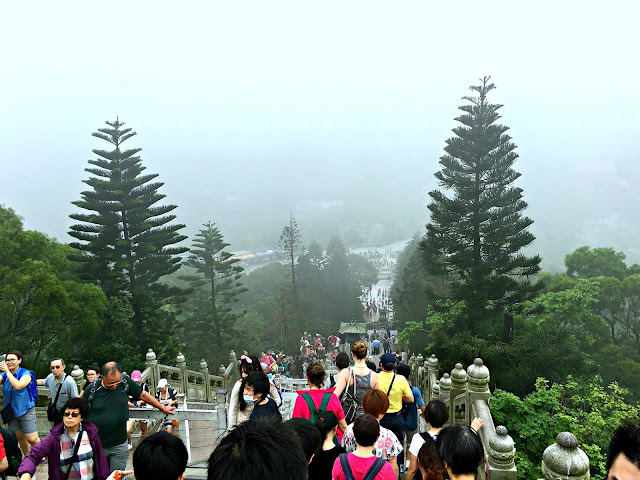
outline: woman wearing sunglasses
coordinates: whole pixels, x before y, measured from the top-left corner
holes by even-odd
[[[43,458],[48,458],[48,480],[65,480],[70,479],[93,480],[105,480],[110,475],[109,465],[98,436],[98,428],[94,425],[85,420],[89,412],[89,405],[85,399],[79,397],[70,399],[64,404],[63,422],[52,428],[49,434],[41,442],[34,446],[22,462],[19,468],[17,477],[21,480],[30,480],[35,473],[37,465],[41,463]]]

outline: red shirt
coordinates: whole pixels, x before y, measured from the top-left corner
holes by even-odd
[[[4,447],[4,440],[2,435],[0,435],[0,460],[4,459],[6,456],[5,450]]]
[[[360,479],[364,478],[366,474],[375,461],[377,457],[373,456],[365,458],[359,457],[352,453],[348,453],[348,458],[349,464],[355,479]],[[396,480],[395,473],[392,466],[389,462],[385,462],[382,468],[374,478],[376,480]],[[335,480],[346,480],[339,457],[335,461],[332,471],[332,478]]]
[[[330,389],[320,389],[298,391],[298,396],[295,402],[292,418],[300,417],[303,418],[310,419],[311,413],[306,401],[301,395],[303,393],[309,393],[316,408],[319,408],[322,403],[324,393],[331,392],[332,394],[328,403],[326,410],[334,413],[339,421],[340,420],[344,419],[345,415],[339,399],[333,392],[336,389],[332,388]],[[337,431],[338,439],[341,443],[343,434],[339,427]]]

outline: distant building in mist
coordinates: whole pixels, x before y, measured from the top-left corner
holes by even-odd
[[[344,206],[344,202],[340,200],[328,200],[324,201],[300,201],[296,203],[294,216],[298,219],[306,220],[328,213],[334,213],[343,210]]]

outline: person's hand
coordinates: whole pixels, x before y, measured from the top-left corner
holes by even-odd
[[[483,426],[483,422],[482,419],[478,418],[474,418],[471,424],[471,429],[472,429],[476,432],[478,432],[481,427]]]
[[[175,406],[169,405],[164,405],[161,409],[162,412],[165,413],[170,414],[174,414]],[[165,411],[165,409],[168,409],[168,411]]]
[[[4,362],[0,362],[0,370],[3,372],[7,372],[9,369],[6,363],[6,362],[2,361]]]
[[[129,471],[124,471],[114,470],[107,478],[107,480],[114,480],[116,475],[116,473],[118,473],[120,478],[121,478],[127,475],[133,475],[134,473],[134,471],[133,470]]]

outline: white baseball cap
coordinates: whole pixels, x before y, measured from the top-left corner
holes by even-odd
[[[167,379],[163,378],[159,380],[157,387],[159,388],[163,388],[167,386],[168,384],[168,383]]]

